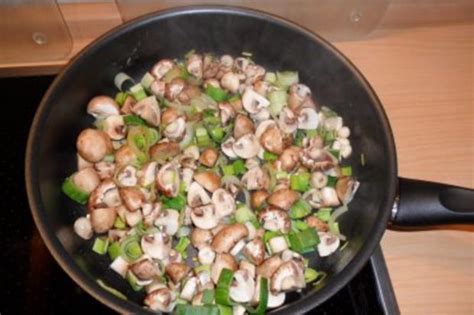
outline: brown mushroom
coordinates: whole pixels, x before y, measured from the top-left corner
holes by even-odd
[[[79,135],[77,139],[76,146],[79,154],[86,160],[93,163],[98,162],[103,159],[106,155],[111,153],[113,149],[111,141],[107,134],[101,131],[94,129],[84,129]]]
[[[233,135],[235,139],[238,139],[244,135],[254,133],[255,129],[254,124],[251,119],[244,115],[240,114],[238,114],[235,119]]]
[[[92,168],[85,168],[81,170],[80,170],[72,175],[71,178],[72,182],[82,191],[87,193],[91,193],[100,183],[101,182],[99,176],[96,171]]]
[[[176,304],[176,294],[167,287],[163,287],[152,291],[146,296],[144,302],[148,307],[154,311],[158,311],[167,313],[172,311]]]
[[[116,166],[116,164],[112,162],[100,161],[100,162],[93,164],[93,166],[101,180],[113,177],[115,172]]]
[[[99,233],[104,233],[113,227],[117,215],[116,208],[99,208],[93,210],[90,214],[90,218],[92,229],[93,227],[94,232]]]
[[[212,234],[210,230],[206,230],[199,228],[194,228],[191,233],[191,242],[194,247],[198,249],[204,248],[210,244],[213,238]]]
[[[143,259],[131,265],[130,269],[139,280],[149,280],[153,278],[155,276],[159,274],[159,270],[157,266],[157,265],[154,264],[152,260],[148,259]]]
[[[307,168],[312,171],[326,171],[334,167],[337,163],[337,159],[331,154],[325,150],[315,147],[310,147],[303,150],[300,156],[300,160],[303,165]]]
[[[88,201],[88,210],[91,211],[98,208],[111,208],[119,206],[122,202],[120,198],[119,192],[117,187],[113,180],[109,179],[106,179],[102,181],[90,195]]]
[[[166,126],[163,132],[163,133],[168,139],[178,141],[184,136],[186,129],[186,122],[184,117],[178,117],[177,119]]]
[[[179,94],[177,98],[182,104],[189,104],[191,100],[201,95],[201,91],[198,86],[187,84]]]
[[[175,156],[179,154],[180,150],[179,144],[175,142],[171,141],[167,141],[169,142],[161,142],[156,144],[151,147],[150,146],[149,152],[151,159],[159,161],[166,161],[166,160]]]
[[[305,220],[306,224],[310,227],[315,229],[318,231],[323,232],[327,232],[329,229],[328,224],[317,217],[312,215],[309,215]]]
[[[125,99],[122,106],[120,108],[120,113],[125,115],[132,114],[132,107],[136,104],[136,100],[130,95],[128,95]]]
[[[283,292],[292,291],[298,289],[304,288],[306,284],[304,277],[304,265],[300,262],[293,260],[289,260],[291,261],[284,262],[274,273],[271,278],[271,290],[274,292]]]
[[[264,260],[265,256],[265,246],[263,240],[260,238],[256,238],[254,239],[248,243],[246,245],[243,252],[246,258],[251,262],[257,266],[261,264]]]
[[[174,101],[180,94],[184,89],[186,85],[186,81],[184,79],[180,78],[174,78],[170,82],[166,84],[165,93],[164,97],[170,101]]]
[[[226,125],[229,120],[233,119],[236,113],[236,112],[233,106],[226,102],[224,103],[220,103],[218,104],[220,120],[223,125]]]
[[[128,210],[134,212],[132,211],[136,211],[142,207],[145,201],[145,197],[143,193],[138,189],[133,187],[125,187],[119,189],[120,196]]]
[[[118,149],[115,153],[115,158],[116,168],[120,168],[126,165],[133,164],[137,161],[137,155],[133,149],[128,145],[124,145]]]
[[[163,125],[167,125],[174,121],[179,117],[182,115],[175,109],[170,107],[168,107],[162,112],[161,117],[161,122]]]
[[[186,67],[187,71],[195,77],[199,79],[203,77],[203,59],[201,55],[197,54],[192,54],[187,58],[186,63]]]
[[[278,160],[280,164],[281,169],[287,172],[290,172],[294,170],[299,164],[299,158],[301,150],[301,148],[295,146],[291,146],[283,151]]]
[[[265,190],[258,190],[251,193],[251,198],[250,203],[251,201],[251,207],[255,209],[258,208],[260,208],[264,203],[269,195],[269,193]]]
[[[293,203],[297,201],[298,200],[300,196],[297,192],[290,189],[279,189],[281,190],[274,191],[267,199],[267,203],[274,206],[285,210],[289,210]]]
[[[283,262],[281,258],[277,255],[275,255],[266,259],[257,267],[256,271],[257,275],[270,279],[275,272],[281,265]]]
[[[336,192],[338,197],[341,201],[342,203],[346,204],[351,201],[353,195],[358,187],[358,182],[353,179],[353,178],[346,176],[339,178],[336,184]]]
[[[241,182],[246,188],[248,190],[267,190],[269,186],[270,182],[270,178],[268,172],[260,167],[254,167],[246,172],[242,177]]]
[[[190,270],[189,266],[185,263],[172,263],[168,265],[167,265],[165,269],[165,271],[169,278],[175,283],[177,283],[183,279],[187,274]]]
[[[228,225],[223,228],[215,235],[213,240],[211,246],[215,252],[220,253],[229,252],[240,240],[244,238],[248,235],[248,231],[245,225],[238,223],[233,223],[235,224]]]
[[[220,68],[220,64],[218,59],[216,59],[213,55],[209,54],[205,54],[203,58],[203,78],[205,79],[212,78],[216,76]]]
[[[291,221],[288,215],[287,211],[275,208],[269,207],[259,213],[259,220],[263,222],[263,228],[267,230],[274,231],[279,231],[285,234],[289,232],[291,227]]]
[[[298,118],[292,110],[287,107],[284,107],[281,112],[279,116],[278,123],[279,128],[284,132],[289,134],[295,132],[298,127]]]
[[[166,73],[171,70],[174,66],[175,65],[173,61],[169,59],[162,59],[153,66],[150,72],[157,80],[161,80]]]
[[[284,148],[284,145],[283,136],[279,128],[275,127],[273,127],[265,130],[260,138],[260,143],[265,149],[266,150],[272,153],[279,155],[283,152]]]
[[[194,176],[194,180],[204,187],[204,188],[210,192],[214,192],[216,190],[220,187],[220,177],[215,173],[211,171],[203,171],[205,172],[195,173]]]
[[[236,93],[239,89],[240,83],[239,75],[235,73],[231,72],[226,72],[222,77],[220,82],[223,88],[226,89],[232,93]]]
[[[219,154],[217,150],[210,148],[206,148],[201,154],[199,160],[200,163],[210,168],[212,168],[215,164],[218,158]]]

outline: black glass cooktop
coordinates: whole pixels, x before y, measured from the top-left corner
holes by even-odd
[[[1,102],[0,106],[3,110],[0,126],[2,146],[0,162],[0,177],[1,183],[0,198],[2,206],[0,210],[0,269],[1,273],[0,288],[0,314],[112,314],[112,311],[98,302],[77,286],[62,270],[50,255],[33,223],[28,206],[24,184],[24,156],[28,132],[39,101],[54,77],[39,77],[11,78],[0,79]],[[356,277],[336,295],[312,311],[311,314],[398,314],[399,312],[381,250],[377,249],[370,261]]]

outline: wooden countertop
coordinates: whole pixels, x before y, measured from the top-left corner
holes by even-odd
[[[335,44],[362,72],[371,83],[384,105],[392,125],[397,145],[400,176],[437,181],[474,188],[474,80],[473,76],[474,54],[474,22],[466,24],[397,29],[378,30],[367,39],[353,42],[340,42]],[[381,242],[402,314],[474,314],[474,228],[456,226],[455,230],[438,230],[427,232],[402,232],[388,231]],[[72,54],[76,53],[89,41],[112,27],[122,23],[114,3],[78,5],[62,4],[61,9],[74,40]],[[16,66],[23,68],[23,73],[53,72],[63,66],[66,60],[41,64],[25,64]],[[0,69],[0,74],[14,73],[17,69]]]

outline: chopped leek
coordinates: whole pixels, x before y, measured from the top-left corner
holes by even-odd
[[[178,242],[175,247],[175,250],[178,252],[185,258],[187,258],[183,256],[187,256],[186,253],[187,248],[191,242],[189,238],[187,237],[180,237],[179,241]]]
[[[319,237],[315,229],[306,229],[299,232],[290,232],[288,235],[289,242],[290,244],[290,248],[295,251],[301,253],[305,253],[311,251],[313,251],[315,246],[319,243]]]
[[[293,226],[296,230],[301,231],[309,228],[309,227],[304,221],[298,220],[293,220],[292,223],[292,228]]]
[[[345,167],[341,167],[341,175],[344,176],[352,176],[352,167],[350,166],[343,166]]]
[[[163,209],[172,209],[179,210],[179,211],[183,210],[186,205],[186,200],[182,195],[178,195],[177,197],[171,198],[163,196],[161,199],[162,203]]]
[[[241,159],[237,159],[232,163],[233,171],[234,175],[240,175],[244,173],[245,173],[246,169],[245,162]]]
[[[295,219],[299,219],[304,217],[310,214],[311,212],[311,207],[307,202],[302,199],[300,199],[295,202],[291,207],[289,213],[290,218]]]
[[[295,145],[299,147],[302,147],[303,145],[303,140],[305,137],[305,133],[301,130],[297,130],[295,137]]]
[[[124,300],[127,300],[127,298],[124,294],[117,290],[111,287],[104,283],[101,279],[97,279],[96,282],[104,289],[110,293]]]
[[[263,156],[265,161],[276,161],[278,159],[278,155],[272,153],[267,151],[264,151],[264,152]]]
[[[264,81],[269,82],[267,83],[272,83],[272,84],[276,82],[276,74],[273,72],[267,72],[264,77]]]
[[[69,178],[66,178],[62,186],[62,190],[64,194],[68,196],[71,199],[83,205],[87,203],[89,195],[88,193],[83,191],[78,187],[75,185],[71,177],[67,177]]]
[[[138,259],[143,253],[139,242],[139,238],[134,236],[131,236],[123,241],[121,245],[121,256],[127,260],[127,261],[132,262]]]
[[[318,278],[320,274],[314,269],[310,268],[306,268],[304,274],[304,278],[306,283],[309,283],[314,281]]]
[[[123,219],[119,216],[117,216],[114,223],[114,227],[117,229],[125,229],[126,227],[126,225]]]
[[[202,303],[206,305],[211,304],[213,304],[215,295],[215,291],[211,289],[207,289],[203,291]]]
[[[276,72],[276,84],[281,87],[286,88],[294,84],[299,82],[298,72],[290,71],[284,71],[280,72]]]
[[[112,242],[108,247],[108,254],[110,258],[112,261],[116,259],[120,254],[121,249],[120,248],[120,243],[116,241],[114,242]]]
[[[232,285],[234,272],[226,268],[224,268],[221,272],[218,280],[216,289],[215,294],[215,301],[219,304],[230,306],[234,304],[231,300],[230,297],[230,286]]]
[[[145,126],[146,124],[146,123],[143,119],[136,115],[127,115],[123,116],[124,123],[127,125],[138,125]]]
[[[129,95],[129,93],[125,92],[118,92],[115,97],[115,101],[119,106],[120,108],[125,102],[125,101]]]
[[[222,141],[225,135],[224,129],[221,127],[215,127],[211,129],[210,128],[209,133],[210,135],[213,140],[219,143]]]
[[[174,313],[174,315],[220,315],[220,313],[219,308],[215,305],[198,305],[182,304],[178,304]]]
[[[306,130],[306,135],[311,138],[313,138],[317,136],[319,134],[317,129],[308,129],[310,130]]]
[[[234,175],[234,168],[232,164],[230,165],[224,165],[220,168],[222,168],[222,173],[223,171],[224,176],[230,176]]]
[[[215,87],[211,85],[209,85],[206,87],[205,94],[206,94],[211,97],[214,101],[219,102],[220,102],[224,101],[228,99],[228,95],[226,91],[220,88]]]
[[[205,128],[203,127],[199,127],[195,129],[195,134],[197,145],[201,148],[209,146],[211,144],[211,140]]]
[[[271,114],[275,116],[279,114],[283,108],[283,107],[287,105],[287,92],[283,90],[275,90],[268,93],[268,99],[270,102],[269,109]]]
[[[337,179],[339,178],[332,176],[327,176],[327,186],[330,187],[335,187],[336,185]]]
[[[92,249],[94,252],[100,255],[103,255],[108,252],[107,251],[109,243],[109,240],[106,238],[97,237],[94,242]]]
[[[317,217],[323,221],[326,222],[328,222],[330,218],[331,214],[332,208],[320,208],[315,215]]]
[[[248,307],[247,306],[247,311],[249,314],[256,315],[261,315],[265,314],[267,308],[268,300],[269,289],[268,286],[268,279],[266,278],[261,278],[260,281],[259,302],[258,306],[256,308]]]
[[[253,211],[248,208],[247,206],[243,205],[238,208],[235,213],[235,219],[238,223],[253,222],[257,220],[256,216]]]
[[[143,289],[144,288],[137,283],[138,280],[136,276],[129,270],[126,275],[126,279],[129,284],[134,291],[139,291]]]
[[[137,101],[139,101],[147,97],[147,95],[142,85],[140,84],[136,84],[130,88],[130,92]]]
[[[155,80],[155,79],[148,71],[142,78],[140,82],[142,86],[146,89],[149,89],[151,85]]]
[[[302,172],[304,173],[298,173],[290,176],[290,185],[291,189],[296,191],[305,192],[309,189],[310,185],[310,179],[311,175],[306,172]]]

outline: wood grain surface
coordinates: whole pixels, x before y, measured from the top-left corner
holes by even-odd
[[[370,82],[383,103],[392,126],[397,146],[400,176],[431,180],[474,188],[474,82],[473,78],[474,50],[474,23],[471,18],[471,23],[411,28],[378,30],[365,40],[354,42],[340,42],[335,44],[362,72]],[[382,246],[402,314],[474,314],[474,232],[472,228],[459,226],[452,230],[438,230],[426,232],[402,232],[388,231],[383,238]],[[93,39],[122,22],[114,3],[96,4],[62,4],[61,9],[74,40],[72,56]],[[43,64],[0,65],[0,75],[55,72],[68,61],[62,60]]]

